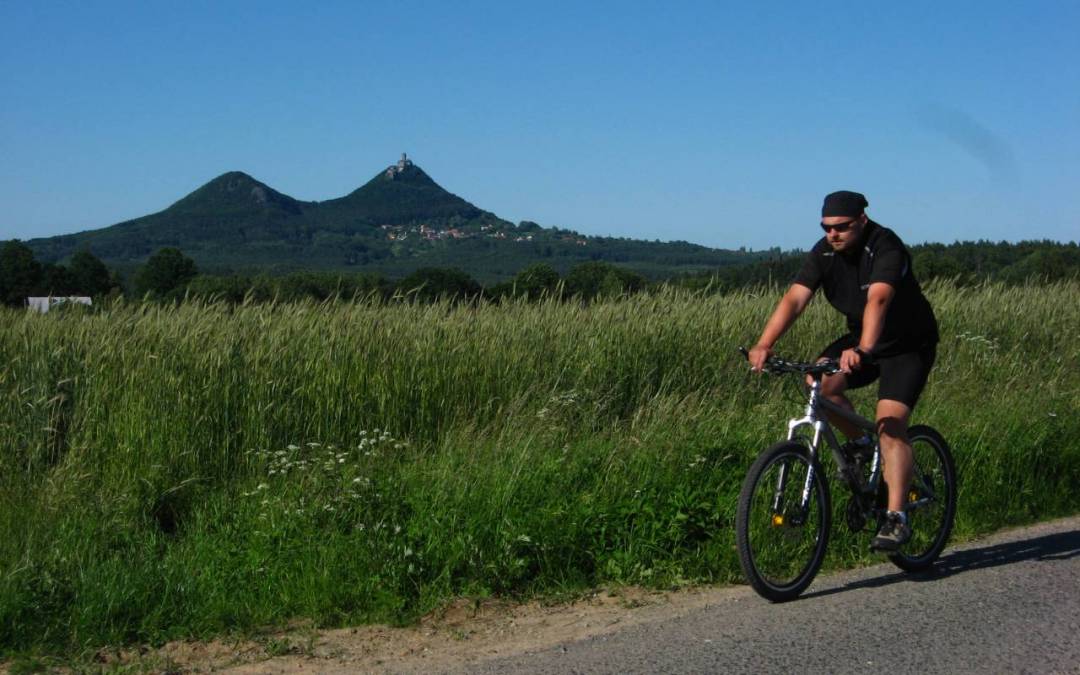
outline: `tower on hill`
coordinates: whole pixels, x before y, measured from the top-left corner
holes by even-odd
[[[385,173],[388,178],[393,179],[398,174],[402,173],[407,168],[413,165],[411,160],[407,158],[407,154],[403,152],[399,161],[394,165],[388,167]]]

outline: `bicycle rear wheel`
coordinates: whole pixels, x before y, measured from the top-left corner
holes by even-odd
[[[831,504],[827,481],[819,464],[811,459],[806,447],[794,442],[783,442],[770,447],[758,457],[745,478],[740,494],[736,519],[736,538],[741,567],[748,581],[759,595],[773,602],[795,599],[812,581],[824,559],[831,523]],[[810,470],[813,471],[808,502],[802,507],[802,496]]]
[[[946,545],[953,526],[957,502],[957,479],[954,461],[947,443],[940,434],[929,426],[918,425],[910,428],[908,434],[914,457],[913,477],[907,498],[909,523],[912,531],[912,538],[899,551],[889,554],[890,561],[905,571],[919,571],[928,568],[938,557]]]

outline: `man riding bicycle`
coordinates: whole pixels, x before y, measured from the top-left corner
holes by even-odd
[[[826,235],[813,246],[802,267],[768,321],[756,345],[748,352],[752,370],[761,371],[774,346],[807,306],[820,286],[831,304],[847,318],[848,333],[826,346],[819,358],[838,358],[842,372],[822,378],[822,394],[837,405],[854,410],[844,392],[879,380],[876,420],[883,461],[883,476],[888,489],[888,514],[871,544],[876,550],[894,551],[912,536],[903,507],[912,476],[913,457],[907,434],[909,419],[935,360],[938,329],[934,313],[913,274],[910,254],[895,233],[869,219],[864,210],[869,204],[862,194],[843,190],[825,196],[820,224]],[[856,427],[835,415],[829,420],[850,439],[844,449],[856,449],[865,441]]]

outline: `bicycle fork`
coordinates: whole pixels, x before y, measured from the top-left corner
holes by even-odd
[[[810,459],[801,493],[799,507],[800,521],[808,511],[815,474],[814,466],[818,449],[825,424],[817,415],[818,402],[820,395],[820,382],[815,380],[811,386],[810,397],[803,418],[789,420],[787,440],[793,442],[797,428],[808,425],[812,427],[814,431],[812,441],[808,448]],[[789,465],[785,463],[780,468],[773,503],[773,513],[780,513],[783,493],[786,487],[788,470]]]

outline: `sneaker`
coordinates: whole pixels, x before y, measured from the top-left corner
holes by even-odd
[[[909,526],[900,515],[890,512],[871,543],[871,550],[894,552],[911,538],[911,530]]]

